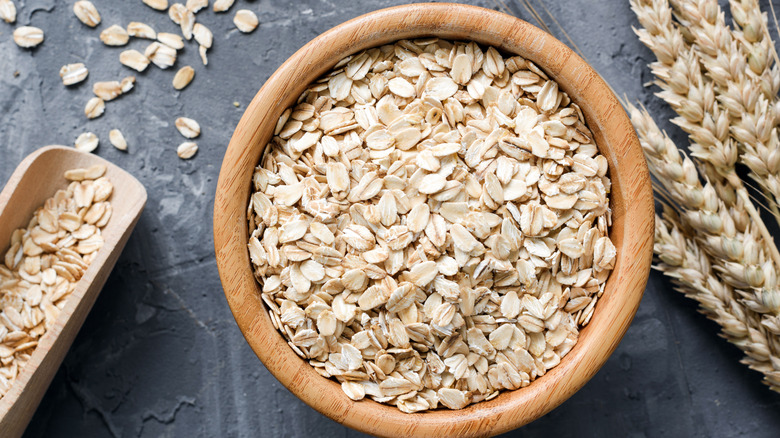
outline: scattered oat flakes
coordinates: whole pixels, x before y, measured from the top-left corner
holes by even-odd
[[[204,66],[208,66],[207,50],[209,50],[205,47],[200,45],[199,50],[199,54],[201,59]]]
[[[229,10],[232,5],[233,5],[235,0],[215,0],[213,6],[213,11],[216,12],[225,12]]]
[[[194,120],[190,118],[182,117],[176,118],[175,125],[176,127],[183,137],[191,139],[199,136],[201,131],[199,124]]]
[[[169,8],[168,7],[168,0],[143,0],[143,3],[152,8],[159,11],[164,11]]]
[[[195,22],[195,17],[193,12],[189,10],[185,10],[181,17],[180,26],[182,34],[185,39],[189,40],[192,38],[193,30]]]
[[[0,0],[0,18],[7,23],[15,23],[17,14],[15,5],[12,0]]]
[[[250,33],[256,29],[259,24],[259,20],[255,13],[250,10],[244,9],[237,11],[234,17],[233,21],[235,25],[241,32],[246,33]]]
[[[86,79],[88,75],[88,71],[86,67],[83,63],[76,63],[72,64],[65,65],[61,68],[59,73],[63,82],[63,84],[67,86],[76,84],[81,82]]]
[[[193,35],[196,41],[202,47],[211,48],[213,40],[213,35],[211,31],[205,26],[200,23],[195,23],[193,30]]]
[[[104,81],[102,82],[97,82],[93,84],[93,93],[98,97],[105,101],[110,101],[114,99],[122,94],[122,87],[119,81]]]
[[[143,54],[144,54],[145,57],[150,58],[155,54],[157,50],[166,45],[156,41],[151,43],[150,43],[146,48]],[[170,48],[174,51],[175,49]]]
[[[14,42],[20,47],[25,48],[32,48],[37,46],[43,42],[44,38],[44,33],[40,28],[29,26],[22,26],[13,31]]]
[[[95,6],[89,1],[85,0],[81,0],[74,3],[73,7],[73,11],[77,18],[84,24],[90,27],[95,27],[102,21],[99,13]]]
[[[186,3],[186,8],[192,12],[195,13],[208,6],[208,0],[187,0]]]
[[[148,58],[141,53],[136,50],[132,49],[121,52],[119,57],[120,63],[139,72],[143,72],[148,66],[150,62]]]
[[[180,25],[182,21],[183,16],[187,14],[188,11],[184,5],[180,3],[173,3],[168,9],[168,13],[169,17],[175,24]]]
[[[112,129],[109,133],[109,140],[112,145],[117,149],[123,151],[127,151],[127,143],[125,138],[122,133],[119,129]]]
[[[159,32],[157,36],[158,41],[174,49],[179,50],[184,48],[184,42],[182,37],[178,35],[164,32]]]
[[[117,25],[113,25],[108,28],[102,31],[100,35],[100,38],[103,43],[109,46],[123,46],[127,44],[129,40],[129,36],[127,32],[123,27]]]
[[[96,118],[100,116],[104,113],[105,109],[105,104],[104,100],[99,97],[92,97],[87,103],[84,110],[85,114],[88,119],[92,119]]]
[[[130,36],[140,38],[151,39],[153,40],[157,38],[156,33],[153,28],[143,23],[137,22],[130,22],[127,27],[127,31]]]
[[[176,90],[181,90],[188,86],[193,79],[195,73],[194,69],[190,66],[185,66],[178,70],[173,79],[173,85]]]
[[[75,149],[84,152],[92,152],[98,147],[99,141],[98,137],[94,133],[90,132],[86,132],[79,135],[76,140],[75,145]]]
[[[177,148],[177,154],[179,158],[184,159],[189,159],[193,157],[197,153],[198,149],[196,142],[185,142],[180,144]]]
[[[122,94],[123,94],[127,93],[133,89],[135,84],[136,80],[135,76],[130,76],[123,78],[121,82],[120,83],[120,87]]]
[[[158,67],[165,70],[175,64],[177,53],[176,49],[158,42],[153,42],[145,49],[144,55],[153,63]]]
[[[72,181],[65,190],[59,190],[36,210],[27,228],[16,229],[11,235],[10,243],[0,267],[0,397],[4,396],[27,363],[41,338],[55,323],[61,310],[103,244],[102,230],[110,220],[112,210],[109,199],[114,189],[105,174],[106,166],[98,165],[87,169],[73,169],[65,172],[66,179]]]

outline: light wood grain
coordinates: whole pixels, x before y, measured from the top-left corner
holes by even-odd
[[[110,199],[113,210],[112,216],[102,232],[105,242],[70,296],[66,297],[66,303],[53,326],[46,332],[9,391],[0,400],[0,436],[7,438],[21,437],[52,379],[107,279],[142,211],[147,198],[145,189],[133,176],[118,167],[92,154],[83,153],[67,147],[51,146],[40,149],[24,159],[12,175],[0,195],[0,250],[4,254],[14,229],[26,226],[35,210],[59,189],[66,189],[68,182],[63,175],[66,170],[89,167],[96,164],[104,164],[107,168],[106,174],[114,186],[113,194]]]
[[[450,4],[418,4],[382,10],[356,18],[320,35],[289,58],[265,84],[248,107],[233,135],[221,168],[214,209],[214,238],[218,267],[228,303],[245,338],[266,367],[283,384],[306,403],[334,420],[367,433],[383,436],[486,436],[501,433],[523,425],[550,411],[583,386],[599,369],[618,345],[637,309],[648,277],[652,254],[654,210],[649,175],[637,138],[623,109],[608,87],[596,72],[562,43],[528,23],[504,14],[476,7]],[[253,168],[259,161],[280,114],[293,103],[307,85],[349,54],[400,39],[426,36],[475,41],[526,57],[541,67],[581,106],[601,152],[609,160],[612,185],[611,203],[614,222],[609,235],[618,249],[617,263],[590,323],[582,332],[578,343],[557,367],[525,388],[503,393],[491,401],[478,403],[459,411],[441,410],[405,415],[395,408],[368,400],[352,401],[343,394],[338,384],[319,375],[293,352],[273,326],[260,299],[260,288],[253,277],[247,250],[248,229],[245,217]]]

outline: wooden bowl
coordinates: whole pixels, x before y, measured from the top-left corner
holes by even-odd
[[[484,436],[501,433],[528,423],[556,407],[584,385],[600,368],[619,343],[637,309],[648,277],[652,254],[654,211],[649,174],[634,131],[621,105],[600,76],[584,61],[558,40],[530,24],[505,14],[477,7],[440,3],[402,6],[381,10],[353,19],[320,35],[291,56],[267,81],[246,110],[232,137],[221,168],[214,209],[214,237],[217,262],[227,300],[237,322],[247,341],[268,370],[293,393],[309,405],[337,422],[370,434],[385,436]],[[579,342],[557,367],[522,389],[504,392],[491,401],[477,403],[459,411],[441,410],[405,415],[396,408],[369,400],[353,401],[344,395],[336,382],[322,377],[308,364],[294,353],[274,327],[260,298],[261,290],[253,275],[247,249],[248,234],[246,216],[251,178],[281,113],[295,102],[307,85],[327,71],[344,57],[362,50],[401,39],[428,36],[457,40],[471,40],[528,58],[545,70],[582,109],[601,152],[609,160],[612,191],[613,224],[609,234],[617,249],[617,262],[589,325],[581,331]]]
[[[147,197],[144,187],[131,175],[118,167],[95,155],[77,151],[71,147],[50,146],[38,150],[24,159],[13,173],[0,195],[0,250],[4,255],[13,230],[22,227],[26,227],[35,210],[39,207],[58,190],[67,188],[69,182],[63,176],[66,170],[102,164],[107,167],[106,174],[114,186],[111,202],[113,211],[110,220],[103,230],[104,244],[72,292],[54,324],[41,338],[29,361],[19,374],[8,392],[0,400],[0,436],[7,438],[20,438],[115,264],[144,207]]]

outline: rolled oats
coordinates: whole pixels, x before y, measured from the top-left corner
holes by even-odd
[[[236,11],[233,21],[235,25],[241,32],[246,33],[250,33],[256,29],[259,24],[259,21],[255,13],[250,10],[244,9]],[[216,8],[216,2],[215,5]]]
[[[134,49],[124,50],[126,51],[121,52],[119,57],[120,63],[139,72],[143,72],[148,66],[151,61],[143,54]]]
[[[152,8],[159,11],[164,11],[168,9],[168,0],[143,0],[143,3]]]
[[[96,118],[100,116],[104,113],[105,109],[105,101],[99,97],[92,97],[87,103],[85,107],[85,114],[88,119],[92,119]]]
[[[207,49],[211,48],[213,40],[213,35],[211,31],[205,26],[200,23],[195,23],[193,27],[193,36],[196,41],[201,47],[205,47]]]
[[[184,4],[178,3],[172,3],[168,9],[168,13],[169,17],[175,24],[180,25],[184,16],[189,12]]]
[[[138,38],[151,39],[156,39],[156,33],[153,28],[143,23],[137,22],[130,22],[127,26],[128,35],[134,37]]]
[[[189,10],[185,9],[181,15],[179,24],[180,24],[181,31],[185,39],[189,40],[192,38],[193,30],[195,22],[195,17],[193,12]]]
[[[577,342],[580,328],[589,322],[618,254],[607,234],[610,221],[608,169],[576,104],[531,61],[474,44],[429,39],[399,42],[352,55],[306,89],[294,106],[283,113],[252,180],[253,192],[247,210],[250,259],[273,323],[296,353],[310,363],[320,375],[338,380],[349,399],[358,400],[368,397],[410,413],[441,407],[456,409],[525,386],[558,364]]]
[[[98,137],[94,133],[90,132],[85,132],[78,136],[75,142],[75,149],[84,152],[92,152],[98,147],[99,141]]]
[[[158,67],[162,69],[166,69],[174,65],[177,57],[177,50],[165,44],[158,42],[153,42],[145,49],[144,56],[147,58]]]
[[[123,151],[127,151],[127,143],[122,133],[119,129],[112,129],[109,133],[109,140],[112,145],[117,149]]]
[[[44,32],[40,28],[29,26],[22,26],[14,30],[13,35],[14,42],[20,47],[25,48],[34,48],[43,42],[44,38]]]
[[[185,66],[178,70],[173,79],[173,85],[176,90],[181,90],[188,86],[192,80],[195,73],[194,69],[190,66]]]
[[[190,139],[195,138],[199,136],[201,131],[200,126],[196,121],[190,118],[180,117],[175,120],[175,125],[178,131],[186,138]]]
[[[109,199],[114,189],[105,175],[106,168],[102,164],[86,169],[73,169],[65,172],[65,178],[71,181],[67,189],[59,191],[36,210],[27,228],[21,228],[14,231],[0,269],[0,360],[0,399],[5,395],[31,356],[41,338],[52,327],[70,295],[103,244],[102,229],[109,221],[111,212]],[[86,213],[97,205],[102,205],[102,216],[93,224],[85,223]]]
[[[117,25],[113,25],[108,28],[102,31],[100,35],[100,38],[103,43],[109,46],[122,46],[126,45],[129,41],[129,35],[127,31],[122,27]]]
[[[84,24],[90,27],[95,27],[102,21],[99,13],[95,6],[89,1],[81,0],[74,3],[73,10],[77,18]]]
[[[0,0],[0,18],[7,23],[15,23],[17,14],[15,5],[12,0]]]
[[[98,97],[105,101],[110,101],[114,99],[122,94],[122,84],[118,81],[105,81],[103,82],[96,82],[93,86],[93,93]]]
[[[199,46],[199,55],[201,59],[204,66],[208,65],[207,51],[208,49],[207,48],[203,46]]]
[[[86,79],[88,75],[88,71],[86,67],[83,63],[76,63],[72,64],[65,65],[61,68],[59,73],[63,82],[63,84],[67,86],[76,84],[81,82]]]
[[[215,0],[213,6],[213,11],[216,12],[224,12],[228,11],[233,4],[234,4],[235,0]]]
[[[208,6],[208,0],[187,0],[185,5],[187,9],[194,13],[196,13],[202,9]]]
[[[169,47],[174,49],[179,50],[184,48],[184,42],[182,37],[178,35],[164,32],[159,32],[157,36],[158,41]]]
[[[198,149],[196,142],[185,142],[180,144],[177,148],[177,155],[182,159],[189,159],[193,157],[197,153]]]

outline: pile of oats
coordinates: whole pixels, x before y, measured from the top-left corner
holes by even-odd
[[[4,396],[30,357],[41,338],[56,320],[69,295],[74,291],[77,283],[104,243],[101,230],[110,220],[112,208],[109,200],[113,191],[112,183],[104,176],[105,166],[98,165],[85,169],[77,169],[66,172],[65,177],[72,182],[66,190],[60,190],[37,209],[26,228],[17,229],[12,234],[9,248],[0,267],[0,397]]]
[[[357,401],[367,396],[410,413],[444,406],[455,410],[496,396],[501,390],[522,388],[557,365],[578,341],[578,329],[588,323],[615,261],[616,251],[607,234],[610,222],[608,162],[598,151],[579,107],[535,64],[518,56],[505,58],[494,48],[482,49],[478,44],[426,39],[373,48],[342,60],[332,71],[308,87],[295,106],[285,111],[252,182],[254,191],[248,207],[249,252],[271,319],[294,351],[324,376],[337,379],[348,396]]]

